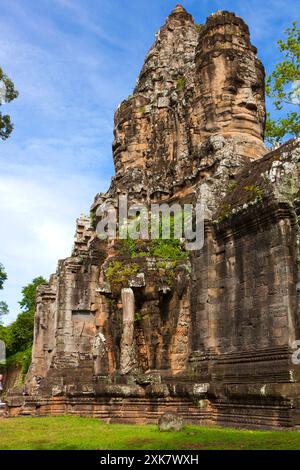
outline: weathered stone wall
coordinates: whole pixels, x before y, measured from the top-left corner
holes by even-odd
[[[197,316],[194,323],[200,326],[194,333],[195,338],[193,344],[196,349],[213,348],[217,353],[233,352],[291,344],[295,340],[296,292],[298,269],[296,261],[298,257],[298,227],[295,223],[293,213],[287,208],[267,207],[262,208],[257,214],[257,207],[240,216],[238,221],[226,221],[224,227],[212,228],[208,234],[206,248],[194,259],[194,306]]]

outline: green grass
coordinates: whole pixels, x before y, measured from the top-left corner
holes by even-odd
[[[6,419],[0,419],[0,450],[125,450],[199,450],[220,449],[237,450],[300,449],[300,431],[244,431],[215,427],[186,426],[180,433],[166,432],[160,433],[155,425],[144,426],[140,425],[107,425],[96,419],[65,416],[61,417],[34,418],[30,417]]]

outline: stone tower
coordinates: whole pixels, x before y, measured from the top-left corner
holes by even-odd
[[[26,381],[29,397],[10,396],[10,413],[54,414],[73,413],[99,416],[110,421],[155,422],[164,411],[171,410],[196,423],[213,422],[258,426],[291,426],[299,423],[299,390],[297,366],[292,362],[294,341],[299,337],[299,195],[299,140],[293,141],[269,154],[263,143],[265,120],[264,69],[250,41],[249,29],[243,21],[232,13],[219,11],[209,17],[204,25],[196,25],[191,16],[179,4],[166,20],[146,58],[133,95],[121,103],[116,112],[113,151],[115,175],[107,193],[97,195],[91,209],[91,217],[78,218],[75,242],[71,257],[59,262],[57,271],[38,292],[32,362]],[[130,203],[203,203],[205,212],[205,241],[201,250],[187,252],[184,240],[165,252],[150,241],[139,240],[132,244],[112,237],[107,241],[100,240],[96,233],[100,207],[106,202],[117,208],[119,195],[126,195]]]

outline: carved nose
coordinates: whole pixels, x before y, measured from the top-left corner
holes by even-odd
[[[245,106],[247,109],[256,111],[257,109],[257,105],[255,101],[250,100],[246,102],[245,105]]]
[[[245,91],[241,100],[240,105],[245,107],[245,108],[250,110],[252,111],[256,111],[257,109],[257,104],[250,90],[248,91],[247,89],[247,92]]]

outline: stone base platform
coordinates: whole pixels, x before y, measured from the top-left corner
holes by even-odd
[[[181,416],[186,423],[201,425],[219,425],[253,429],[294,428],[300,426],[300,395],[299,384],[245,384],[221,386],[216,384],[194,384],[192,388],[188,386],[176,389],[172,384],[160,384],[159,389],[153,385],[145,392],[135,386],[123,385],[102,385],[101,390],[96,386],[94,391],[84,392],[77,390],[72,390],[58,396],[43,397],[39,396],[11,396],[7,397],[9,416],[54,416],[71,415],[91,417],[96,417],[108,423],[158,424],[159,417],[165,413],[175,413]]]

